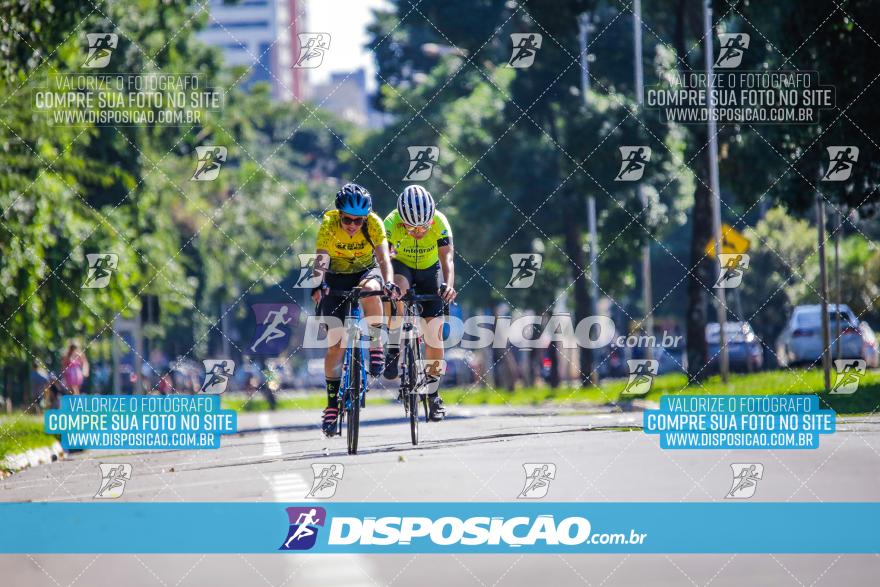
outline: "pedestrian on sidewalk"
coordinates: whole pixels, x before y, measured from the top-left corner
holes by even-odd
[[[77,343],[71,343],[65,356],[62,362],[62,369],[64,382],[67,388],[67,392],[74,395],[78,395],[84,380],[89,375],[89,364],[85,355]]]

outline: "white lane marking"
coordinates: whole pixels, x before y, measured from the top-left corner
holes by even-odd
[[[270,416],[266,413],[261,413],[258,420],[260,428],[266,430],[263,434],[263,456],[270,457],[280,457],[282,453],[279,434],[272,428]]]
[[[271,481],[272,492],[275,500],[281,502],[301,501],[308,493],[312,486],[298,473],[283,473],[272,476]]]

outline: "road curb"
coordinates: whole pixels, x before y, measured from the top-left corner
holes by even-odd
[[[50,463],[63,458],[65,452],[58,441],[49,446],[30,449],[24,452],[8,455],[0,462],[0,478],[18,471],[28,468]]]

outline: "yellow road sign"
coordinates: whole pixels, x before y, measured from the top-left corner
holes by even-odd
[[[748,251],[750,247],[750,242],[747,238],[732,227],[726,224],[722,224],[721,229],[722,236],[721,251],[722,254],[742,254]],[[705,250],[707,255],[711,258],[715,258],[715,242],[713,238],[707,244]]]

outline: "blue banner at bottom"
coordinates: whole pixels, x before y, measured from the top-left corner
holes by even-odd
[[[565,502],[527,503],[467,503],[455,502],[283,504],[279,503],[4,503],[0,504],[0,553],[541,553],[880,553],[880,503],[587,503]]]

